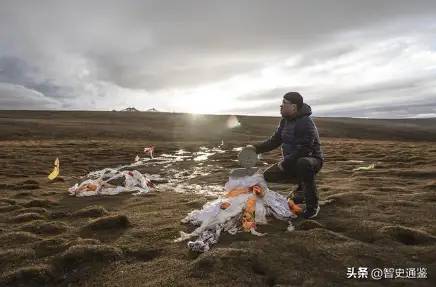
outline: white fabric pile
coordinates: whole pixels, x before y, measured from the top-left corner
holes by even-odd
[[[134,194],[141,194],[149,192],[153,185],[149,179],[148,179],[137,170],[127,171],[129,170],[120,171],[117,169],[105,168],[105,169],[89,173],[86,180],[85,180],[80,183],[76,183],[73,187],[69,188],[69,192],[73,195],[78,197],[100,195],[113,195],[125,192],[137,192]]]
[[[224,196],[205,204],[201,210],[195,210],[189,213],[182,221],[182,223],[189,223],[198,227],[191,233],[180,232],[180,237],[174,241],[178,242],[190,239],[194,237],[199,237],[194,241],[189,241],[188,246],[192,251],[201,252],[208,251],[212,245],[218,242],[219,237],[222,232],[226,232],[233,234],[244,230],[242,223],[248,200],[256,196],[255,200],[254,227],[249,230],[252,234],[260,236],[265,234],[258,233],[255,229],[256,224],[267,224],[267,216],[273,216],[280,220],[288,220],[297,217],[290,209],[286,198],[278,193],[269,190],[262,174],[256,173],[257,174],[236,178],[231,176],[225,186],[225,190],[228,195],[234,190],[244,188],[248,188],[248,190],[254,186],[260,187],[263,192],[261,195],[255,195],[251,192],[242,193],[235,196]],[[225,202],[226,208],[222,207]]]

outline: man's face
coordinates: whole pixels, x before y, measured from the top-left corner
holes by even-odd
[[[296,115],[297,113],[297,105],[292,103],[285,99],[283,99],[283,101],[280,107],[280,110],[282,117],[292,117]]]

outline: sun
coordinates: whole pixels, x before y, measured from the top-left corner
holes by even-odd
[[[191,102],[191,105],[189,105],[188,110],[189,113],[196,114],[206,114],[211,112],[209,107],[207,107],[207,105],[201,103],[195,102]]]

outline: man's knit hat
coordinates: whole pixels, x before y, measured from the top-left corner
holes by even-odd
[[[289,92],[284,95],[284,99],[285,99],[292,103],[292,104],[296,104],[299,110],[303,105],[303,98],[300,93],[296,92]]]

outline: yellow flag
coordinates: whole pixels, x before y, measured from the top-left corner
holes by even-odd
[[[60,169],[59,168],[59,160],[57,157],[54,163],[54,168],[52,172],[48,175],[48,179],[50,180],[54,180],[59,174]]]

